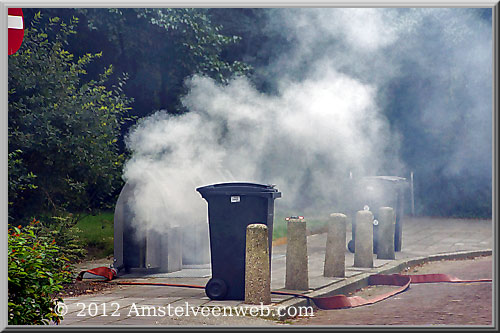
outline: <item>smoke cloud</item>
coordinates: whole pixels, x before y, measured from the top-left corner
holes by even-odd
[[[356,177],[388,174],[406,177],[412,167],[431,173],[440,169],[446,174],[474,173],[491,174],[491,24],[472,9],[324,9],[275,9],[266,23],[266,29],[281,33],[288,42],[284,46],[272,45],[276,54],[265,67],[256,68],[257,77],[266,77],[274,88],[274,93],[261,93],[249,79],[239,76],[223,86],[204,76],[194,75],[186,83],[190,89],[183,102],[190,112],[175,117],[162,110],[143,120],[129,132],[126,142],[133,155],[124,169],[124,180],[137,183],[133,208],[139,225],[145,228],[159,228],[207,221],[206,203],[196,191],[196,187],[220,182],[241,181],[275,184],[284,196],[276,202],[276,209],[286,214],[328,215],[335,209],[341,211],[345,204],[345,187],[351,171]],[[434,155],[445,148],[446,155]]]
[[[268,21],[268,31],[279,31],[289,42],[284,48],[277,48],[270,67],[260,68],[258,78],[264,78],[269,71],[272,77],[283,77],[282,72],[288,77],[301,78],[318,68],[312,64],[324,63],[323,68],[332,68],[361,82],[377,88],[376,102],[379,109],[386,117],[394,137],[399,136],[388,148],[392,154],[398,154],[407,168],[402,172],[386,172],[407,177],[410,170],[415,171],[416,213],[427,215],[491,216],[492,150],[492,34],[491,9],[467,8],[447,8],[349,9],[332,8],[328,9],[296,9],[276,10]]]

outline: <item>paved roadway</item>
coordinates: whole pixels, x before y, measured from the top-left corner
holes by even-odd
[[[470,325],[479,326],[492,325],[492,283],[482,282],[480,283],[462,283],[458,284],[450,283],[412,284],[409,290],[378,303],[357,308],[323,311],[317,310],[314,317],[301,318],[291,321],[295,325],[348,326],[396,325],[415,326],[443,325],[452,326]],[[491,255],[470,260],[459,260],[428,263],[408,273],[413,274],[443,273],[466,279],[480,279],[492,277],[492,260]],[[389,288],[375,286],[355,294],[365,298],[382,293]]]

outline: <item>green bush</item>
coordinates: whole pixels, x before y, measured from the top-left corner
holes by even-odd
[[[57,294],[63,287],[63,283],[71,283],[72,269],[70,260],[64,256],[61,249],[56,243],[56,239],[43,234],[39,221],[33,220],[30,224],[24,227],[19,226],[9,228],[8,235],[8,325],[34,325],[49,324],[50,322],[59,323],[63,317],[56,313],[56,303],[64,301]]]
[[[38,224],[39,228],[38,235],[46,237],[51,239],[55,239],[55,243],[60,249],[62,255],[70,260],[71,264],[78,262],[85,257],[87,252],[84,247],[85,245],[81,238],[82,230],[76,226],[78,221],[73,215],[69,214],[64,216],[54,216],[42,219],[48,221],[48,223],[42,222]]]

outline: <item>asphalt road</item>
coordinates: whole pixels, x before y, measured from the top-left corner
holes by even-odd
[[[375,304],[349,309],[331,310],[325,311],[317,310],[314,317],[299,318],[289,321],[294,325],[349,326],[393,325],[410,326],[454,326],[471,325],[475,326],[492,325],[493,314],[492,283],[488,282],[481,283],[462,283],[458,284],[448,283],[412,284],[407,291]],[[479,279],[492,277],[492,260],[491,256],[465,260],[442,261],[421,265],[408,270],[408,274],[443,273],[453,275],[461,279]],[[374,295],[387,292],[389,287],[376,286],[364,289],[354,294],[365,298],[369,298]]]

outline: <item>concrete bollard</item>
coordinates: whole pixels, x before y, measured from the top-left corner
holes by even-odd
[[[332,213],[330,217],[327,236],[324,269],[324,277],[345,277],[345,255],[346,233],[346,215],[338,213]]]
[[[302,219],[289,219],[287,226],[287,237],[286,262],[285,289],[294,290],[309,290],[308,271],[307,239],[306,228],[306,221]]]
[[[394,234],[395,236],[395,216],[394,209],[390,207],[380,207],[379,212],[379,217],[377,251],[377,259],[395,259]]]
[[[355,232],[355,246],[354,263],[354,267],[358,267],[373,268],[373,216],[372,212],[368,211],[359,211],[356,213]]]
[[[271,304],[270,278],[269,247],[268,240],[268,229],[266,225],[262,224],[251,224],[247,226],[246,233],[246,253],[245,276],[245,304]]]

